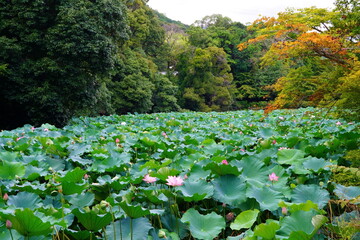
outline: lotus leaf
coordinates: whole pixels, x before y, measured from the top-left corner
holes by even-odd
[[[189,224],[189,228],[191,233],[194,238],[200,239],[211,240],[215,238],[225,227],[225,219],[219,215],[213,212],[209,214],[205,215],[200,214],[197,210],[196,210],[192,208],[186,211],[181,219],[182,222],[187,223]]]
[[[223,203],[228,204],[232,206],[236,206],[245,201],[246,199],[246,185],[243,179],[234,175],[225,175],[218,178],[217,178],[213,181],[214,189],[214,193],[213,197],[217,200]]]
[[[242,212],[238,215],[233,223],[231,223],[230,228],[233,230],[239,230],[245,228],[249,228],[253,225],[256,220],[259,213],[259,210],[255,209],[253,210],[249,210]]]

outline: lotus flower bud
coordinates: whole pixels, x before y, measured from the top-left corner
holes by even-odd
[[[3,200],[6,201],[8,200],[8,194],[6,192],[3,196]]]
[[[165,231],[161,230],[159,230],[158,235],[159,238],[166,238],[166,234]]]
[[[226,220],[229,222],[233,220],[235,217],[234,213],[233,212],[229,212],[226,216]]]
[[[6,220],[6,228],[11,229],[12,227],[12,222],[10,220]]]

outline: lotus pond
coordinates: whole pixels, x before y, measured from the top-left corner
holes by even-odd
[[[78,118],[62,129],[46,124],[36,128],[28,125],[11,131],[0,131],[0,239],[37,239],[106,239],[110,240],[171,239],[295,239],[339,239],[342,235],[359,239],[359,219],[360,187],[340,184],[333,181],[333,168],[349,164],[344,157],[349,151],[359,149],[360,138],[359,123],[346,121],[325,116],[325,110],[308,108],[295,110],[277,110],[266,116],[260,111],[244,111],[220,113],[166,113],[100,117],[96,118]]]

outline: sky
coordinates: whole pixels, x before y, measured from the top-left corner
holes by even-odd
[[[200,20],[207,15],[218,14],[229,17],[234,21],[237,21],[246,24],[251,23],[261,15],[262,16],[276,17],[278,12],[284,11],[287,8],[296,8],[294,9],[309,7],[313,6],[321,8],[333,8],[335,0],[149,0],[148,5],[152,8],[164,14],[171,19],[180,21],[186,24],[191,24],[198,20]]]

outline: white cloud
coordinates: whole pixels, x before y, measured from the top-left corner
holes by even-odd
[[[164,14],[171,19],[180,21],[187,24],[192,24],[194,21],[202,19],[205,15],[220,14],[229,17],[233,20],[241,22],[245,24],[255,20],[260,16],[276,16],[278,12],[284,11],[287,8],[301,8],[314,6],[322,8],[333,8],[333,4],[335,0],[219,0],[149,0],[149,6]]]

